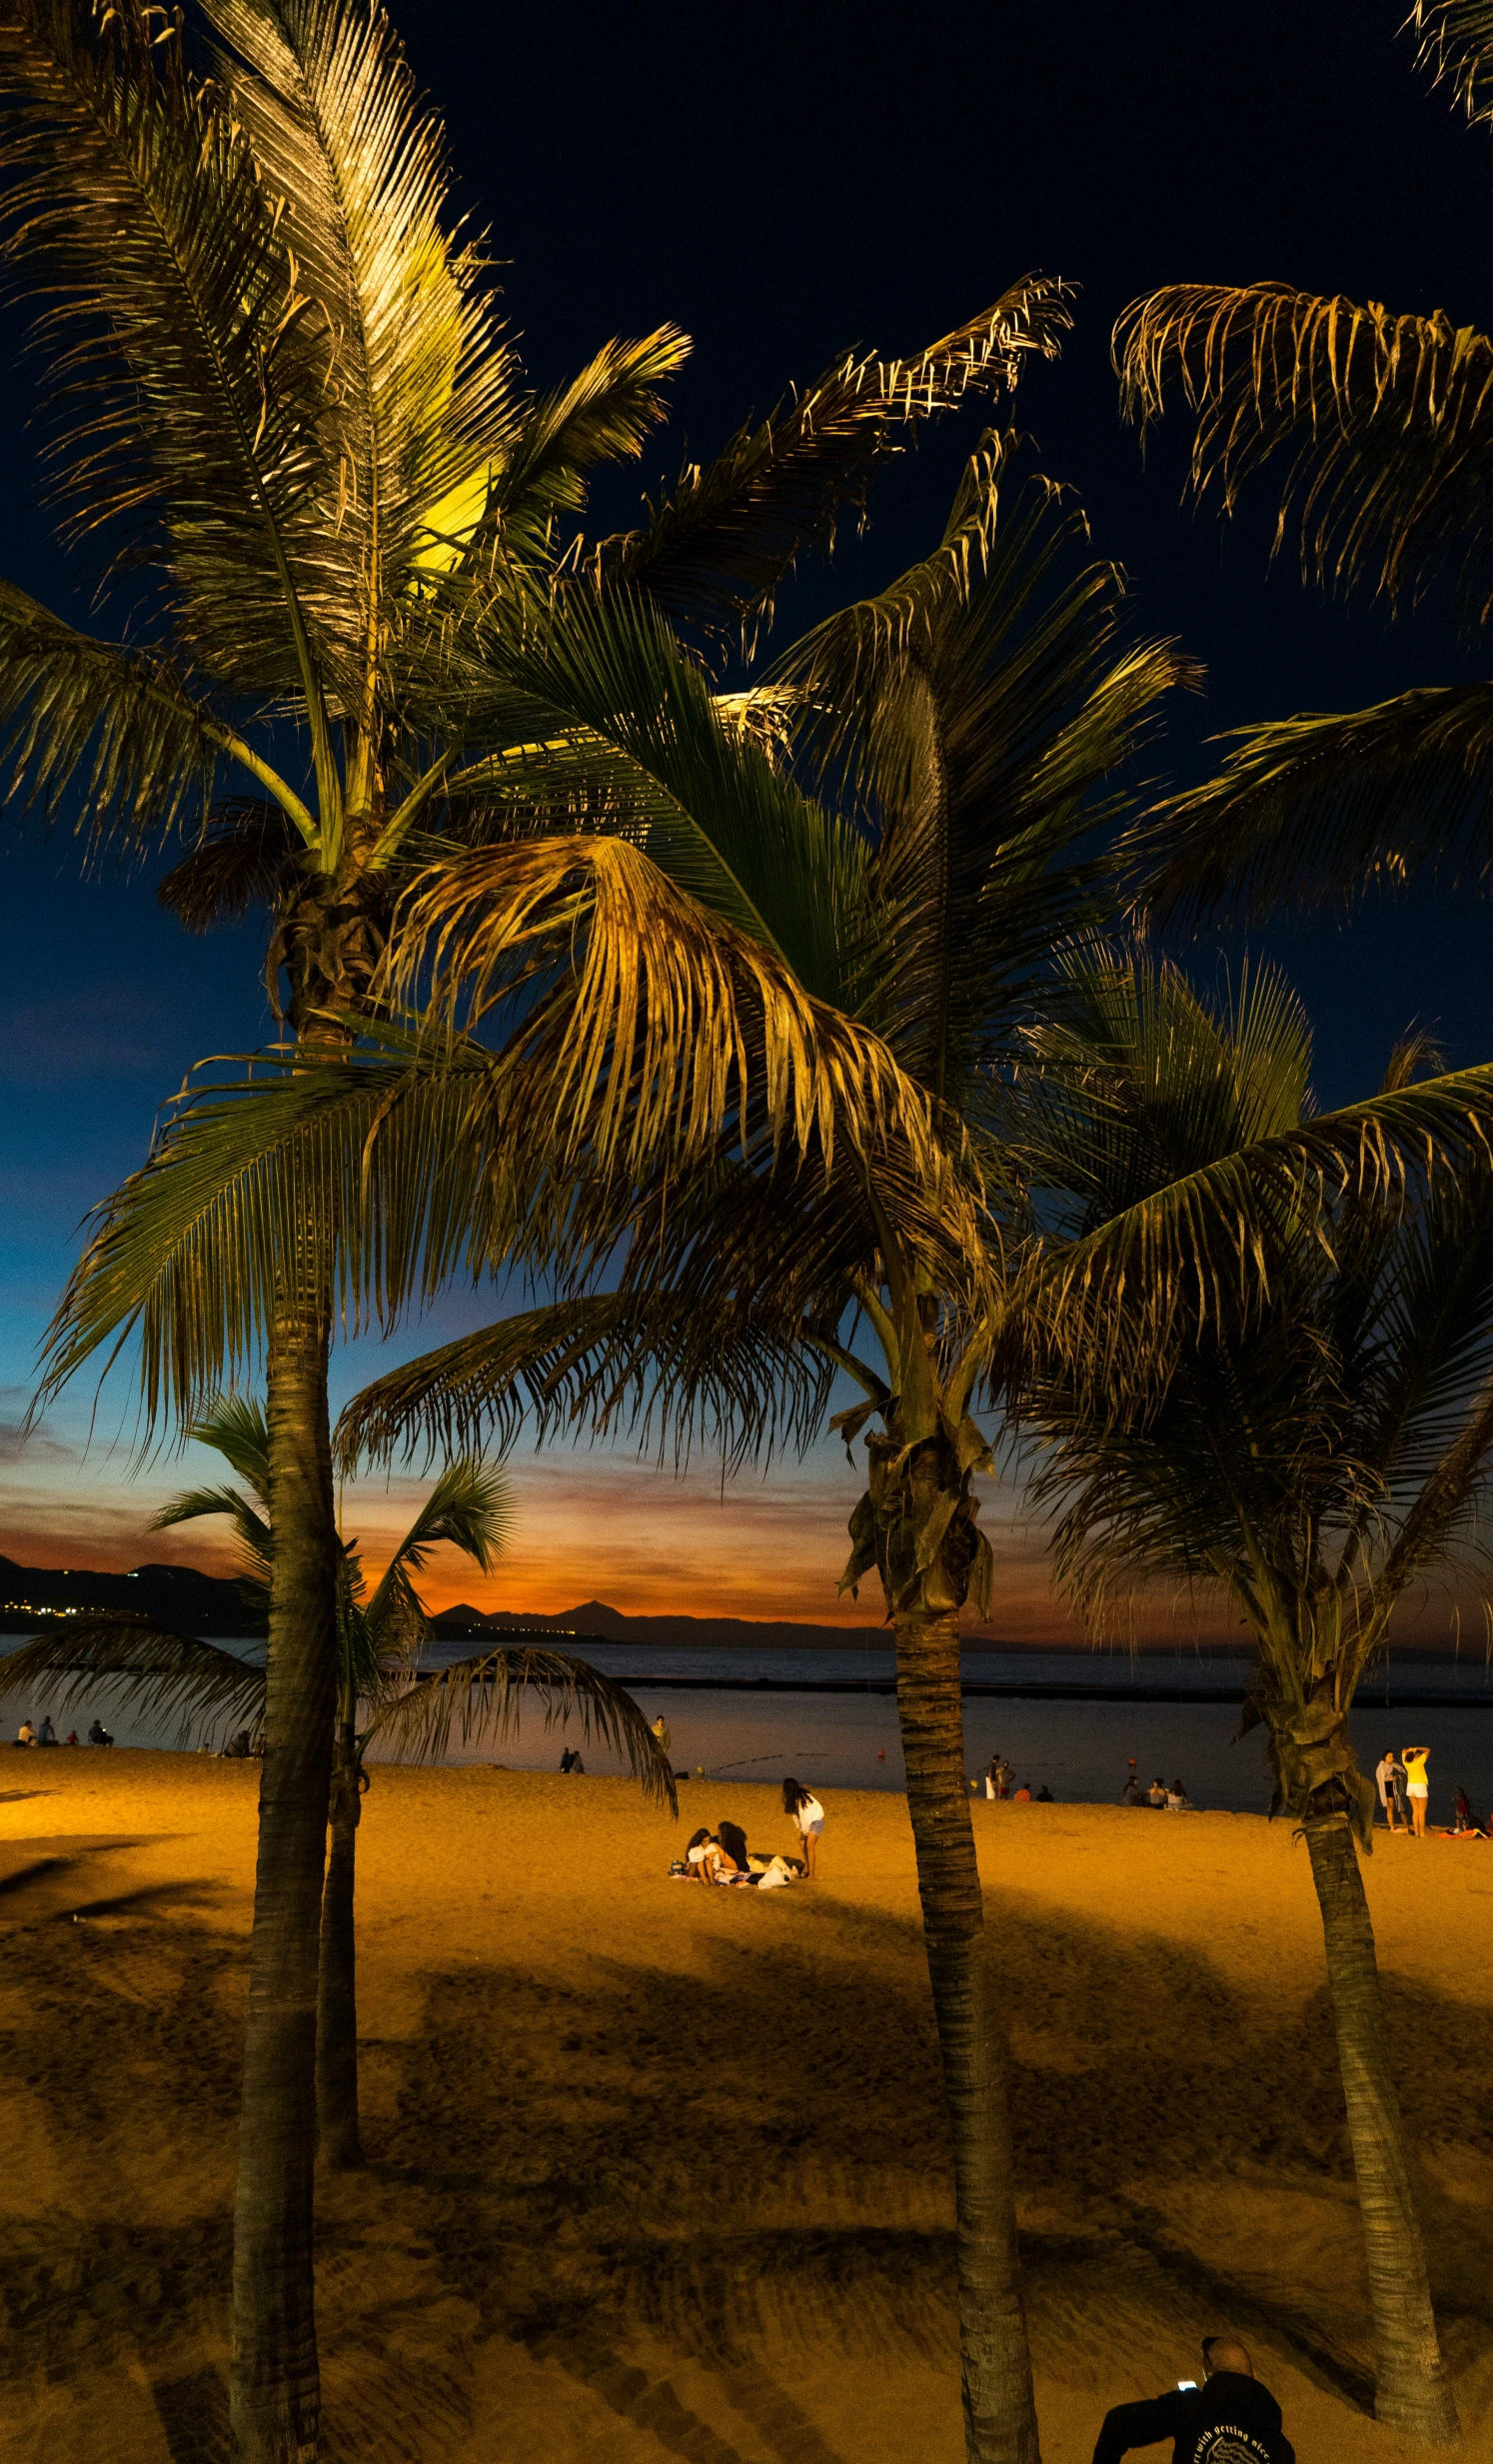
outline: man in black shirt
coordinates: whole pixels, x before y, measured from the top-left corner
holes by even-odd
[[[1116,2406],[1105,2417],[1094,2452],[1092,2464],[1116,2464],[1130,2449],[1172,2439],[1173,2464],[1295,2464],[1295,2451],[1283,2434],[1280,2406],[1255,2378],[1248,2350],[1231,2337],[1210,2337],[1203,2341],[1204,2383],[1199,2387],[1182,2387],[1152,2400]]]

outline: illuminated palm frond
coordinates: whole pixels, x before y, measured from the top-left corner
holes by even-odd
[[[669,617],[717,630],[769,617],[773,595],[804,549],[831,545],[838,517],[863,508],[870,472],[884,456],[910,440],[917,423],[956,406],[974,392],[1014,386],[1027,355],[1053,358],[1070,323],[1067,285],[1034,273],[1013,284],[989,309],[911,359],[882,361],[872,355],[848,356],[754,427],[743,429],[709,466],[688,465],[644,526],[600,541],[582,556],[595,581],[646,596]]]
[[[344,596],[336,615],[348,675],[342,706],[365,727],[370,724],[368,647],[451,522],[452,504],[475,484],[485,494],[489,472],[513,445],[524,409],[517,358],[502,329],[480,248],[450,238],[450,183],[440,122],[421,96],[393,29],[381,12],[327,0],[204,0],[224,47],[214,64],[268,195],[278,200],[308,324],[324,335],[329,367],[316,414],[333,487],[308,509],[341,562]]]
[[[784,1442],[807,1443],[821,1422],[830,1376],[828,1363],[807,1349],[801,1327],[768,1327],[762,1310],[711,1311],[676,1304],[668,1290],[629,1291],[577,1298],[523,1310],[385,1373],[365,1387],[344,1410],[334,1436],[339,1457],[348,1472],[361,1458],[388,1459],[423,1443],[429,1454],[512,1444],[527,1419],[537,1442],[579,1429],[601,1435],[629,1430],[647,1444],[654,1429],[672,1431],[677,1457],[684,1458],[695,1441],[714,1445],[735,1465]]]
[[[1020,438],[990,435],[968,465],[938,550],[879,594],[825,619],[776,663],[769,680],[793,694],[797,737],[816,774],[859,798],[878,837],[876,951],[868,970],[868,1014],[915,1077],[960,1110],[979,1109],[982,1084],[1060,944],[1097,917],[1101,867],[1084,838],[1117,811],[1116,778],[1155,725],[1164,693],[1193,674],[1170,646],[1126,640],[1118,571],[1090,559],[1087,523],[1075,501],[1042,476],[1016,470]]]
[[[469,558],[488,549],[541,561],[550,549],[557,517],[584,509],[589,475],[598,465],[638,457],[648,434],[664,415],[663,384],[683,363],[691,348],[690,338],[671,323],[639,341],[610,341],[577,376],[535,401],[526,412],[489,483],[481,516],[465,548]]]
[[[1370,887],[1399,892],[1417,872],[1428,871],[1447,882],[1484,879],[1493,860],[1493,684],[1412,690],[1376,707],[1350,714],[1306,714],[1229,733],[1230,750],[1216,776],[1158,806],[1126,838],[1125,853],[1138,870],[1142,902],[1155,915],[1200,921],[1223,914],[1248,916],[1324,904]]]
[[[1033,1031],[1031,1075],[1023,1079],[1010,1127],[1013,1157],[1044,1202],[1048,1226],[1067,1234],[1040,1255],[1026,1293],[1048,1344],[1096,1390],[1126,1373],[1152,1390],[1208,1325],[1233,1323],[1271,1307],[1274,1278],[1307,1225],[1330,1252],[1334,1207],[1378,1208],[1387,1222],[1413,1215],[1428,1191],[1479,1183],[1493,1155],[1493,1067],[1389,1086],[1356,1104],[1313,1115],[1308,1106],[1309,1039],[1299,1006],[1269,970],[1248,980],[1232,1010],[1217,1018],[1175,971],[1124,960],[1094,968],[1079,960],[1068,969],[1068,1001],[1057,1024]],[[1052,1212],[1059,1193],[1070,1213]]]
[[[1421,37],[1418,64],[1431,68],[1437,80],[1451,83],[1456,98],[1474,124],[1493,116],[1493,9],[1488,0],[1416,0],[1407,24]]]
[[[1363,582],[1391,602],[1448,584],[1468,625],[1479,631],[1493,602],[1493,540],[1485,520],[1486,466],[1493,443],[1493,342],[1437,312],[1430,317],[1396,316],[1381,307],[1304,294],[1278,283],[1231,288],[1181,283],[1130,305],[1116,326],[1116,360],[1127,410],[1143,421],[1160,416],[1172,385],[1197,416],[1190,484],[1231,510],[1244,483],[1282,448],[1290,453],[1276,543],[1295,521],[1307,577],[1344,590]]]

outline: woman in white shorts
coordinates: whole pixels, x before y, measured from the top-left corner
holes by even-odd
[[[1407,1775],[1406,1791],[1409,1802],[1413,1837],[1424,1838],[1428,1797],[1428,1781],[1427,1766],[1430,1748],[1421,1746],[1402,1749],[1401,1756]]]
[[[782,1794],[784,1811],[794,1823],[800,1837],[805,1865],[805,1880],[814,1878],[816,1845],[823,1828],[824,1810],[819,1801],[795,1778],[789,1777],[782,1782]]]

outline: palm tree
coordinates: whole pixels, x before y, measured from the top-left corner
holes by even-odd
[[[1147,424],[1178,396],[1196,416],[1190,486],[1230,512],[1247,480],[1282,453],[1289,458],[1275,546],[1297,528],[1304,577],[1324,587],[1373,592],[1393,613],[1433,593],[1449,599],[1464,638],[1480,643],[1489,617],[1487,487],[1493,464],[1493,340],[1438,311],[1421,317],[1266,282],[1239,286],[1173,283],[1129,305],[1115,328],[1115,356],[1127,412]],[[1355,713],[1308,713],[1240,728],[1217,776],[1159,806],[1133,839],[1153,910],[1199,917],[1237,906],[1248,912],[1348,897],[1369,886],[1396,892],[1415,869],[1484,881],[1493,850],[1493,680],[1419,688]],[[1473,122],[1493,117],[1493,24],[1483,0],[1417,0],[1409,21],[1421,37],[1420,61],[1451,84]]]
[[[1490,1567],[1475,1523],[1493,1466],[1493,1178],[1476,1140],[1398,1185],[1367,1168],[1321,1193],[1279,1190],[1257,1224],[1257,1272],[1241,1287],[1225,1225],[1208,1304],[1173,1317],[1163,1344],[1125,1324],[1146,1312],[1146,1260],[1131,1253],[1132,1293],[1090,1315],[1070,1273],[1057,1288],[1061,1306],[1088,1321],[1085,1365],[1068,1325],[1059,1358],[1035,1348],[1026,1426],[1049,1447],[1034,1489],[1058,1511],[1054,1562],[1067,1589],[1098,1623],[1155,1576],[1180,1576],[1240,1619],[1259,1651],[1245,1723],[1264,1722],[1274,1783],[1273,1805],[1303,1827],[1319,1904],[1364,2238],[1377,2354],[1377,2417],[1433,2443],[1456,2436],[1456,2415],[1440,2357],[1357,1851],[1370,1852],[1374,1785],[1357,1768],[1345,1723],[1358,1685],[1387,1649],[1392,1615],[1406,1594],[1471,1567],[1486,1598]],[[1122,961],[1072,971],[1070,1015],[1034,1036],[1026,1113],[1027,1166],[1048,1192],[1062,1195],[1077,1238],[1235,1153],[1290,1141],[1309,1125],[1310,1036],[1304,1016],[1274,976],[1258,974],[1222,1014],[1208,1009],[1175,972]],[[1385,1093],[1402,1094],[1427,1055],[1412,1041],[1392,1059]]]
[[[443,1471],[370,1592],[356,1542],[343,1541],[339,1596],[336,1749],[321,1922],[317,2049],[318,2155],[336,2171],[363,2164],[359,2119],[355,1935],[356,1847],[369,1748],[428,1756],[444,1751],[455,1723],[464,1739],[503,1736],[517,1726],[524,1701],[537,1701],[548,1724],[578,1714],[584,1729],[620,1751],[649,1793],[675,1808],[674,1777],[633,1698],[578,1656],[514,1644],[430,1669],[422,1664],[431,1622],[414,1582],[435,1546],[451,1542],[487,1571],[512,1519],[509,1487],[501,1471],[459,1459]],[[64,1701],[86,1701],[103,1685],[146,1720],[179,1719],[182,1741],[241,1722],[264,1730],[266,1664],[138,1617],[69,1619],[67,1634],[43,1634],[0,1661],[0,1685],[62,1681]],[[155,1528],[226,1514],[235,1526],[246,1605],[262,1616],[268,1609],[275,1540],[267,1509],[268,1430],[259,1404],[231,1395],[203,1417],[188,1434],[222,1454],[243,1485],[193,1489],[170,1500],[155,1517]]]
[[[675,328],[606,347],[570,385],[534,398],[500,329],[479,251],[452,240],[443,142],[382,15],[334,0],[204,0],[188,26],[134,0],[22,0],[0,32],[0,82],[19,176],[5,200],[5,246],[18,288],[41,304],[64,544],[103,552],[108,582],[127,588],[130,639],[83,634],[11,584],[0,587],[0,782],[12,807],[71,813],[88,843],[138,851],[183,828],[198,841],[163,888],[190,927],[264,905],[272,915],[267,974],[304,1054],[338,1049],[366,999],[402,874],[429,857],[432,825],[458,844],[514,819],[492,792],[491,756],[535,743],[527,703],[487,664],[493,645],[545,607],[563,548],[591,596],[618,590],[712,628],[760,616],[793,558],[862,498],[871,467],[916,420],[1014,375],[1026,350],[1052,351],[1066,320],[1061,286],[1032,276],[958,333],[904,363],[855,355],[703,472],[693,468],[642,529],[595,543],[562,540],[593,465],[637,454],[687,344]],[[265,1327],[270,1498],[275,1526],[266,1751],[236,2224],[233,2416],[241,2451],[256,2464],[313,2450],[319,2409],[313,2316],[311,2202],[316,1951],[336,1674],[336,1544],[325,1393],[333,1308],[316,1226],[289,1221]]]
[[[771,734],[783,780],[791,759],[866,835],[766,781],[738,828],[701,827],[704,800],[664,799],[684,764],[678,743],[663,757],[656,713],[679,714],[694,688],[665,645],[590,626],[596,667],[636,661],[610,715],[596,706],[588,739],[551,756],[550,793],[647,816],[649,854],[706,903],[792,966],[805,990],[878,1035],[932,1104],[948,1158],[934,1187],[899,1147],[821,1149],[811,1176],[797,1154],[724,1146],[692,1180],[645,1176],[617,1290],[525,1312],[377,1382],[344,1418],[348,1459],[459,1426],[480,1443],[528,1400],[545,1424],[582,1415],[605,1427],[632,1413],[691,1425],[703,1404],[743,1452],[765,1440],[760,1381],[797,1352],[800,1376],[787,1416],[796,1434],[821,1423],[833,1369],[851,1377],[863,1399],[835,1419],[848,1443],[871,1422],[869,1475],[841,1588],[877,1570],[896,1635],[898,1700],[929,1969],[955,2153],[963,2394],[968,2451],[974,2459],[1034,2459],[1037,2435],[1019,2282],[1003,2059],[964,1774],[957,1625],[969,1596],[988,1614],[992,1566],[972,1481],[992,1460],[972,1409],[1003,1323],[990,1121],[991,1082],[1056,940],[1094,910],[1100,871],[1081,844],[1113,808],[1115,778],[1184,668],[1168,647],[1124,638],[1119,576],[1089,559],[1082,515],[1046,480],[1020,472],[1013,438],[989,437],[969,466],[938,550],[882,594],[827,621],[775,665],[742,712]],[[512,946],[512,925],[480,856],[426,887],[405,920],[406,967],[433,951],[438,976],[480,1015]],[[725,760],[720,714],[702,712],[693,757]],[[588,636],[572,622],[565,653],[579,661]]]

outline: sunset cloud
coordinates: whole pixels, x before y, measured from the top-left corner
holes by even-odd
[[[839,1445],[825,1442],[802,1460],[722,1483],[719,1468],[697,1465],[683,1477],[620,1450],[559,1448],[517,1453],[507,1464],[516,1506],[512,1539],[488,1577],[450,1547],[433,1555],[423,1587],[434,1609],[465,1601],[481,1609],[551,1615],[596,1598],[630,1615],[676,1614],[860,1627],[879,1625],[884,1611],[874,1575],[862,1585],[858,1602],[835,1592],[848,1545],[845,1526],[860,1486]],[[24,1564],[124,1569],[149,1560],[192,1564],[221,1575],[235,1570],[226,1524],[153,1532],[150,1518],[169,1494],[221,1465],[202,1450],[166,1458],[131,1476],[132,1451],[42,1432],[9,1455],[0,1446],[0,1551]],[[987,1627],[966,1616],[966,1633],[1024,1645],[1082,1645],[1087,1637],[1053,1591],[1044,1529],[1025,1512],[1015,1484],[990,1484],[981,1517],[996,1555],[994,1597]],[[377,1576],[429,1488],[424,1479],[352,1483],[342,1495],[341,1527],[360,1542],[366,1567]],[[1215,1611],[1203,1613],[1178,1586],[1157,1586],[1133,1621],[1135,1640],[1183,1646],[1237,1636],[1237,1629]],[[1444,1597],[1412,1604],[1401,1639],[1448,1645],[1456,1629]]]

